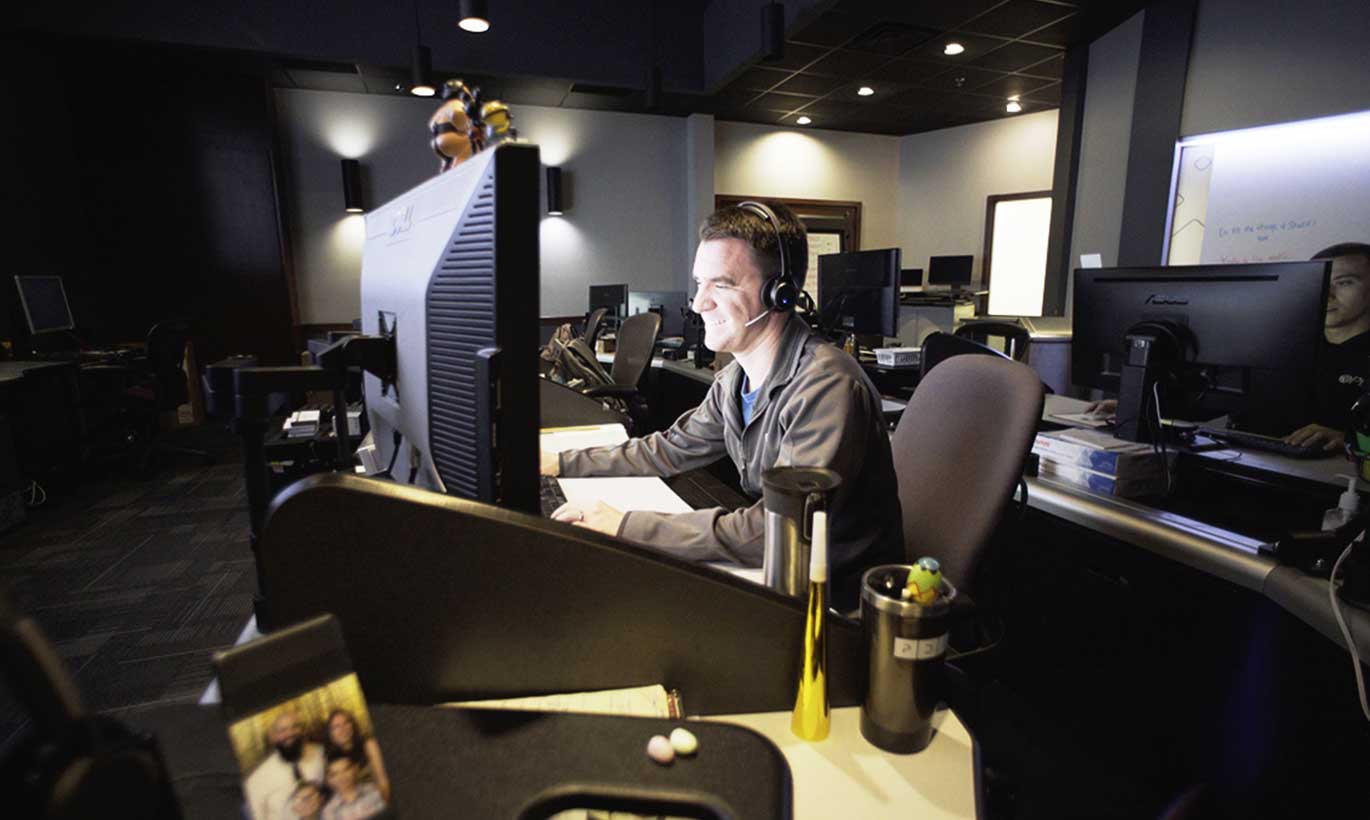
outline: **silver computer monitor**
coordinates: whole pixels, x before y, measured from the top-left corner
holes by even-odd
[[[396,381],[387,384],[368,372],[364,388],[371,427],[382,464],[392,464],[391,477],[431,489],[532,512],[539,510],[538,466],[539,154],[536,146],[511,142],[481,153],[367,214],[361,278],[362,332],[396,339]],[[398,449],[393,442],[397,432],[403,437]]]

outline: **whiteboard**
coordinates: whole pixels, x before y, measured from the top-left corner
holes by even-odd
[[[1178,151],[1167,255],[1168,264],[1208,264],[1306,260],[1323,248],[1342,242],[1370,242],[1370,112],[1205,136],[1180,142]]]

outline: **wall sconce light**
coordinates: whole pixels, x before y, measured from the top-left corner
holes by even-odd
[[[363,213],[365,209],[361,177],[361,167],[359,161],[355,159],[341,159],[345,211],[349,213]]]
[[[547,215],[562,215],[564,211],[562,180],[562,168],[550,165],[546,170]]]
[[[490,27],[487,3],[483,0],[460,0],[459,5],[460,17],[458,25],[463,30],[474,33],[480,33],[488,31]]]

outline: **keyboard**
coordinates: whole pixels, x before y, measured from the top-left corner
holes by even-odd
[[[1312,459],[1323,458],[1335,455],[1337,451],[1327,451],[1317,444],[1301,445],[1294,445],[1277,438],[1244,431],[1228,429],[1199,428],[1198,432],[1203,435],[1241,447],[1275,454],[1298,459]]]
[[[540,476],[540,494],[541,512],[544,517],[550,517],[553,512],[567,501],[557,479],[550,476]]]

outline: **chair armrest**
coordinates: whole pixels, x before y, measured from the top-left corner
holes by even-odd
[[[602,386],[592,387],[582,391],[584,395],[594,398],[610,397],[615,398],[632,398],[638,395],[638,388],[632,386],[620,385],[606,385]]]

